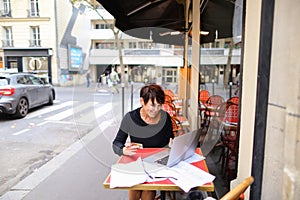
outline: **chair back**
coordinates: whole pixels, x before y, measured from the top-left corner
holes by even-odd
[[[207,103],[207,105],[213,106],[217,106],[224,102],[224,98],[219,95],[213,95],[209,97],[206,103]]]
[[[165,103],[162,105],[162,109],[168,113],[170,113],[168,114],[172,117],[175,117],[177,115],[176,110],[176,106],[175,108],[174,104],[169,103]]]
[[[221,200],[239,200],[244,198],[242,197],[241,197],[249,186],[254,182],[254,178],[251,176],[245,179],[238,185],[231,190],[222,197]]]
[[[238,118],[239,112],[239,108],[237,104],[232,103],[228,105],[227,106],[227,110],[226,108],[225,114],[223,120],[223,121],[231,123],[238,123],[239,116]]]
[[[180,121],[177,117],[173,116],[175,117],[171,117],[173,132],[174,136],[176,137],[180,135],[184,134],[184,130]]]
[[[173,98],[170,96],[166,94],[165,95],[165,103],[170,104],[173,102]]]
[[[164,91],[165,97],[166,95],[168,96],[172,99],[170,100],[174,100],[175,95],[173,91],[169,89],[165,89]]]
[[[206,90],[201,90],[199,94],[199,102],[203,103],[204,105],[206,103],[210,96],[210,93]]]
[[[239,97],[235,96],[230,98],[226,101],[229,102],[231,102],[237,104],[239,104]]]

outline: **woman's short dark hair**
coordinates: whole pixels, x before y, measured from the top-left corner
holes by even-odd
[[[140,96],[144,101],[146,105],[151,98],[152,103],[154,103],[155,98],[156,100],[159,104],[163,104],[165,101],[165,95],[163,90],[161,86],[154,84],[149,84],[151,85],[147,85],[141,88],[140,92]]]

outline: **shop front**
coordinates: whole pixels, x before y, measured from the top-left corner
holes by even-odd
[[[45,81],[52,83],[51,67],[51,63],[52,49],[48,48],[24,49],[17,49],[13,48],[15,49],[3,49],[4,57],[3,67],[4,71],[9,72],[24,72],[33,73],[40,77]]]

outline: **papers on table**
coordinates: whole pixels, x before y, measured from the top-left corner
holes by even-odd
[[[110,188],[121,187],[129,187],[146,182],[152,182],[169,178],[172,182],[178,186],[187,193],[192,187],[200,186],[213,181],[216,177],[188,163],[193,162],[199,161],[204,159],[201,155],[197,154],[185,161],[183,161],[171,168],[160,165],[153,163],[148,163],[144,161],[139,157],[136,161],[129,163],[124,164],[120,163],[113,165],[111,169]]]
[[[143,183],[147,180],[148,177],[144,170],[141,158],[139,158],[134,162],[132,162],[124,164],[120,163],[112,165],[111,169],[110,188],[121,187],[130,187],[138,184]]]
[[[200,155],[196,153],[194,153],[194,155],[184,161],[188,163],[198,162],[205,159],[205,157]]]
[[[213,181],[216,177],[212,175],[188,163],[184,161],[181,161],[180,163],[171,168],[171,170],[180,175],[178,179],[176,180],[172,180],[176,185],[180,187],[183,191],[187,192],[192,188],[198,186],[200,186]]]

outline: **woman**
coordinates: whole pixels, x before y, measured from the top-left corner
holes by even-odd
[[[168,145],[174,137],[172,128],[172,124],[170,115],[166,112],[161,109],[165,99],[164,91],[162,89],[159,85],[151,84],[143,87],[140,92],[140,101],[141,107],[138,108],[126,114],[123,119],[119,130],[113,142],[113,149],[116,154],[121,155],[126,155],[130,156],[136,153],[138,146],[125,146],[125,143],[129,135],[130,141],[136,143],[140,143],[146,148],[164,147]],[[128,194],[129,200],[137,200],[141,198],[143,200],[153,200],[155,197],[156,191],[129,190]]]

